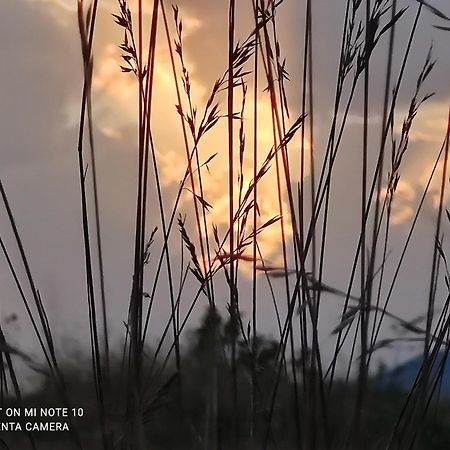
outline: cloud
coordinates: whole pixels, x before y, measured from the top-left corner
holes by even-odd
[[[398,185],[393,204],[392,221],[393,225],[402,225],[408,222],[416,212],[418,205],[418,200],[422,195],[429,181],[435,161],[446,135],[448,115],[448,103],[443,100],[431,100],[421,105],[411,129],[408,149],[404,156],[400,173],[401,178]],[[430,185],[425,205],[431,213],[435,211],[439,204],[439,197],[442,175],[442,157]],[[398,141],[401,131],[404,117],[409,113],[402,109],[397,112],[396,116],[395,137]]]
[[[172,69],[164,36],[158,40],[156,61],[155,65],[153,115],[152,126],[162,184],[167,189],[176,189],[185,173],[187,161],[181,130],[180,117],[175,108],[177,101]],[[130,127],[137,121],[137,84],[133,75],[120,73],[120,53],[116,45],[108,44],[97,56],[97,68],[93,81],[95,113],[97,127],[106,136],[115,139],[126,139]],[[217,153],[213,161],[209,164],[210,172],[202,168],[204,199],[213,206],[207,218],[211,230],[212,223],[224,231],[228,225],[228,181],[227,130],[226,119],[222,118],[214,129],[206,135],[199,147],[200,163]],[[258,130],[259,166],[273,145],[273,137],[271,104],[267,93],[260,93],[258,100]],[[190,74],[193,105],[198,107],[198,116],[202,115],[203,108],[212,86],[208,84],[200,74],[205,60],[196,60],[192,56],[189,45],[185,51],[185,62]],[[280,213],[277,196],[275,162],[273,161],[272,167],[259,186],[260,225]],[[253,120],[254,99],[249,90],[245,115],[245,129],[247,145],[243,168],[244,172],[244,191],[253,177],[253,132],[252,128]],[[264,253],[271,257],[279,254],[281,249],[279,243],[281,239],[279,224],[261,234],[261,244]],[[299,167],[300,139],[299,135],[290,145],[289,151],[293,182],[298,181]],[[204,36],[202,21],[194,16],[183,15],[183,20],[188,36]],[[291,229],[285,191],[283,197],[283,210],[285,214],[287,239],[291,234]],[[181,203],[187,209],[191,208],[192,196],[189,191],[185,191]],[[235,178],[235,204],[238,203],[239,181]],[[222,75],[224,65],[218,63],[215,79]],[[221,95],[220,107],[224,115],[225,96]],[[237,151],[234,163],[236,168],[240,165]],[[182,91],[184,107],[188,108],[186,96]],[[240,110],[240,100],[236,99],[235,110]],[[307,177],[309,164],[308,157],[305,162]],[[306,154],[309,155],[309,147],[307,143]],[[236,149],[240,145],[236,139]],[[296,114],[294,107],[291,115]],[[236,132],[239,127],[236,120]],[[195,188],[199,193],[199,185]]]
[[[409,221],[413,216],[415,211],[414,208],[417,197],[416,186],[401,178],[397,185],[397,187],[392,204],[391,215],[391,223],[394,225],[401,225]],[[386,189],[384,189],[381,194],[381,200],[383,201],[386,195]]]
[[[64,119],[70,99],[79,97],[82,72],[80,64],[79,45],[77,35],[54,21],[48,14],[48,10],[33,2],[20,0],[6,3],[4,13],[0,18],[0,37],[4,48],[15,49],[9,52],[7,63],[3,64],[0,77],[2,86],[2,112],[0,124],[0,133],[2,137],[2,147],[0,151],[3,165],[12,164],[33,164],[44,161],[50,157],[56,158],[63,157],[68,140],[66,135],[72,136],[64,125]]]
[[[429,101],[422,105],[416,118],[411,133],[411,140],[418,142],[424,145],[429,144],[440,145],[444,140],[448,125],[448,114],[449,102],[445,101]]]

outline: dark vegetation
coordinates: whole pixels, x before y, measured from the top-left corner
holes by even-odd
[[[237,362],[239,395],[237,413],[234,409],[232,398],[231,372],[229,362],[232,339],[229,324],[211,309],[204,316],[199,328],[191,331],[189,342],[183,352],[183,375],[165,377],[157,384],[150,383],[144,391],[150,406],[144,415],[144,432],[153,449],[194,449],[209,448],[211,440],[220,439],[222,449],[254,449],[261,448],[254,442],[264,440],[268,418],[263,404],[259,401],[256,406],[256,420],[252,420],[252,357],[244,341],[238,340]],[[366,411],[366,426],[363,432],[364,442],[371,442],[374,448],[385,448],[389,439],[392,424],[396,419],[407,391],[394,383],[392,378],[381,371],[368,380],[368,404],[371,408]],[[65,377],[71,398],[85,410],[85,416],[75,420],[74,425],[78,429],[86,449],[101,448],[99,423],[96,417],[95,399],[89,376],[81,366],[65,369]],[[284,449],[296,448],[292,377],[288,375],[285,366],[279,382],[278,395],[272,420],[270,441],[277,443],[277,448]],[[327,436],[319,436],[316,449],[326,448],[326,439],[335,448],[340,448],[349,437],[342,425],[342,417],[351,414],[356,384],[336,381],[336,387],[328,400]],[[424,432],[417,443],[416,449],[446,450],[450,439],[450,403],[447,397],[440,400],[438,415],[435,402],[430,417],[425,421]],[[276,358],[278,342],[262,336],[258,339],[255,362],[258,379],[258,391],[264,392],[269,388],[277,370]],[[106,417],[107,426],[116,430],[116,436],[123,425],[123,418],[118,414],[120,401],[125,401],[126,393],[122,387],[120,364],[113,364],[110,381],[116,393],[114,405],[108,405]],[[25,397],[22,404],[28,407],[51,407],[60,405],[59,395],[49,379],[37,391]],[[67,441],[67,433],[33,433],[38,448],[58,449],[73,448]],[[10,447],[18,450],[30,448],[25,433],[4,433],[3,438]],[[229,431],[237,417],[237,447]],[[177,391],[177,382],[184,388],[181,402]],[[211,396],[213,382],[217,384],[217,396]],[[148,361],[155,355],[148,348],[145,352]],[[17,406],[17,402],[9,400],[3,406]],[[307,397],[302,391],[299,396],[303,405]],[[213,374],[215,366],[219,370],[215,379]],[[298,357],[295,364],[300,368],[301,362]],[[249,433],[253,433],[253,439],[249,441]]]

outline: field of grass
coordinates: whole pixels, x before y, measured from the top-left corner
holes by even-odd
[[[136,86],[136,160],[134,236],[128,314],[120,318],[110,314],[102,235],[102,202],[97,177],[106,176],[96,158],[95,89],[98,0],[77,2],[83,74],[77,153],[82,232],[90,346],[71,360],[61,360],[44,297],[34,276],[21,235],[21,218],[15,215],[5,184],[0,180],[0,194],[14,244],[0,240],[3,257],[1,268],[11,273],[41,355],[38,361],[10,343],[0,325],[0,407],[83,406],[86,416],[72,420],[68,433],[0,433],[0,448],[10,449],[224,449],[354,449],[447,449],[450,445],[450,402],[439,394],[450,343],[450,285],[444,232],[450,216],[446,208],[450,138],[450,112],[439,148],[429,150],[434,160],[401,241],[393,238],[398,202],[402,203],[403,172],[421,109],[434,99],[432,76],[445,62],[435,62],[432,47],[419,66],[410,64],[422,16],[431,16],[447,40],[450,18],[431,1],[341,0],[343,22],[338,24],[341,39],[333,89],[326,111],[318,111],[315,64],[328,50],[318,55],[313,41],[322,24],[315,20],[316,1],[304,0],[304,16],[292,40],[297,50],[297,95],[293,95],[291,74],[279,36],[284,24],[279,18],[289,0],[247,0],[251,18],[244,31],[239,20],[241,2],[228,0],[227,36],[215,36],[228,51],[220,55],[223,68],[205,94],[197,94],[186,41],[183,9],[160,0],[118,0],[111,19],[124,38],[118,44],[122,60],[116,69]],[[411,320],[391,307],[410,246],[430,195],[434,199],[431,250],[414,261],[428,279],[421,317]],[[184,170],[174,195],[166,195],[162,147],[154,131],[164,101],[157,88],[161,48],[168,68],[164,74],[177,100],[173,110],[179,128],[166,130],[184,151],[175,157]],[[336,177],[355,179],[359,182],[350,188],[359,200],[353,243],[338,272],[348,273],[340,288],[330,285],[325,275],[332,257],[329,242],[335,216],[346,217],[347,201],[336,187]],[[386,349],[400,353],[406,342],[423,354],[423,363],[409,392],[384,382],[377,355]],[[340,307],[338,322],[330,324],[323,316],[323,303],[332,297]],[[356,164],[341,166],[348,145],[347,132],[351,126]],[[29,370],[39,379],[34,390],[23,392],[21,376]],[[110,331],[112,323],[124,325],[120,346]],[[162,303],[170,312],[165,324],[157,313]],[[315,117],[328,118],[318,137]],[[409,96],[406,110],[398,105],[400,94]],[[271,318],[261,312],[263,300],[272,310]],[[213,177],[221,196],[215,198],[210,184]],[[270,320],[272,335],[260,325]],[[200,323],[193,318],[195,310],[203,313]],[[385,323],[400,331],[394,337]],[[371,113],[380,105],[379,120]],[[406,77],[416,81],[404,87]],[[153,328],[161,331],[155,340]]]

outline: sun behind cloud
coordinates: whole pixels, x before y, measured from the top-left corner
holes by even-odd
[[[164,35],[160,34],[158,38],[153,91],[152,131],[155,143],[162,185],[167,188],[178,187],[186,172],[187,162],[179,114],[176,110],[177,99],[170,58]],[[107,138],[120,139],[137,120],[137,83],[132,74],[125,74],[120,71],[120,50],[111,42],[98,54],[93,82],[97,127]],[[221,118],[212,131],[207,134],[198,147],[200,165],[216,154],[207,167],[201,167],[203,196],[211,207],[207,215],[209,230],[214,225],[225,231],[229,224],[227,123],[225,116],[226,98],[223,94],[219,105]],[[257,99],[258,127],[258,157],[257,168],[261,166],[274,145],[272,108],[268,92],[260,92]],[[277,190],[277,176],[274,158],[270,168],[258,185],[259,224],[263,224],[281,213]],[[244,193],[253,179],[253,150],[254,98],[249,88],[244,113],[244,128],[246,140],[242,169]],[[187,48],[184,62],[188,68],[191,84],[192,99],[200,117],[212,86],[203,84],[197,74],[197,69],[207,62],[207,57],[199,62],[191,59]],[[258,236],[262,251],[268,258],[279,259],[281,252],[281,232],[279,222],[263,232]],[[300,135],[290,142],[288,150],[292,184],[299,180],[300,166]],[[235,159],[234,204],[238,205],[240,182],[238,176],[240,168],[239,141],[238,137],[239,121],[235,120]],[[286,194],[285,181],[282,181],[282,200],[281,207],[285,224],[286,239],[290,239],[293,234]],[[189,33],[202,33],[201,21],[194,17],[183,17],[183,24]],[[181,205],[191,206],[192,196],[187,182]],[[305,142],[305,176],[308,176],[309,160],[309,143]],[[242,98],[236,93],[235,111],[240,111]],[[182,91],[184,105],[187,109],[187,99]],[[280,155],[280,175],[284,178]],[[220,72],[224,68],[218,68],[218,77]],[[295,111],[290,112],[295,118]],[[287,130],[291,123],[286,123]]]

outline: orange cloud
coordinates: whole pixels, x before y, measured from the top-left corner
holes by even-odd
[[[447,129],[448,121],[448,102],[436,102],[428,101],[420,107],[411,132],[411,140],[417,142],[427,144],[436,144],[438,145],[442,143]]]
[[[418,198],[423,194],[435,163],[435,159],[442,145],[447,129],[448,103],[428,101],[420,107],[412,127],[410,135],[410,148],[407,153],[403,165],[405,166],[395,196],[392,213],[392,223],[399,226],[411,219],[416,211]],[[432,203],[432,208],[437,208],[439,204],[439,197],[442,175],[442,159],[435,173],[428,192],[428,198]],[[397,125],[397,133],[401,133],[401,121]],[[406,111],[399,113],[399,117],[406,116]]]
[[[410,183],[402,178],[398,183],[394,198],[392,205],[391,216],[391,223],[394,225],[400,225],[411,219],[414,213],[413,206],[416,200],[417,196],[415,187]],[[386,194],[386,189],[384,189],[381,196],[383,199]]]
[[[175,107],[177,100],[172,70],[165,36],[161,26],[159,30],[154,75],[152,128],[162,184],[167,188],[177,187],[185,174],[187,162],[179,115]],[[93,102],[96,127],[109,139],[129,139],[126,134],[137,123],[138,111],[137,84],[135,76],[120,72],[121,54],[116,41],[105,44],[96,50],[93,83]],[[204,137],[199,147],[199,159],[203,162],[217,152],[217,157],[209,164],[210,172],[202,168],[204,198],[213,206],[206,219],[211,232],[213,223],[223,231],[228,227],[228,170],[227,121],[223,117],[214,129]],[[275,159],[272,166],[258,186],[259,225],[280,214],[277,191]],[[262,164],[273,144],[271,104],[267,93],[261,93],[258,98],[258,166]],[[254,99],[249,88],[245,117],[245,128],[247,147],[243,163],[243,189],[246,190],[253,177],[253,119]],[[185,61],[190,73],[193,103],[199,106],[199,116],[212,87],[203,84],[197,74],[197,67],[207,61],[193,61],[186,47]],[[259,234],[259,241],[263,254],[274,263],[279,263],[281,234],[280,224],[276,223]],[[298,181],[299,173],[300,136],[296,136],[289,145],[289,156],[292,169],[292,183]],[[198,18],[183,14],[183,36],[202,32],[202,22]],[[45,2],[57,8],[61,17],[71,12],[74,18],[76,2],[63,0],[29,0]],[[292,233],[285,190],[285,181],[282,181],[282,207],[285,219],[286,239],[290,238]],[[239,143],[236,137],[235,146],[235,206],[238,202],[239,182],[237,176],[239,161]],[[186,189],[182,197],[181,208],[192,214],[192,194]],[[99,33],[112,39],[120,39],[111,19],[110,30],[99,29]],[[101,7],[109,12],[116,12],[117,6],[115,1],[102,2]],[[152,12],[150,2],[143,2],[147,16]],[[129,5],[134,13],[137,9],[137,0],[130,0]],[[226,98],[222,95],[221,114],[225,114]],[[235,104],[235,111],[239,111],[241,106],[239,97]],[[187,107],[186,96],[182,91],[183,102]],[[68,108],[69,122],[74,114]],[[240,122],[235,120],[236,136]],[[309,164],[308,159],[305,163],[307,177]],[[124,146],[123,152],[128,151],[131,146]],[[105,27],[104,22],[100,21],[98,27]],[[308,144],[305,153],[309,154]],[[223,68],[218,69],[219,76]],[[191,188],[188,182],[185,187]]]

